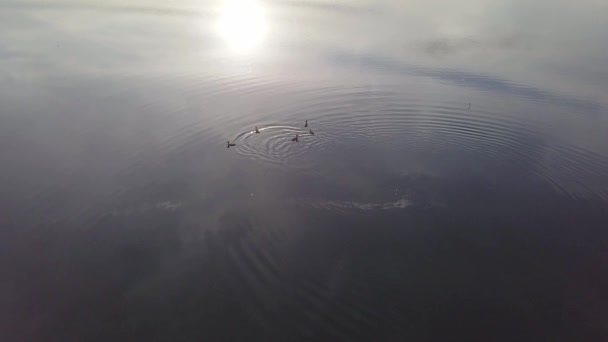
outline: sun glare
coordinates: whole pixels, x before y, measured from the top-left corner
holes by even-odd
[[[258,3],[253,0],[228,0],[229,2],[225,4],[221,11],[217,26],[218,32],[230,47],[234,50],[240,52],[250,51],[262,42],[267,32],[267,25],[263,9]]]

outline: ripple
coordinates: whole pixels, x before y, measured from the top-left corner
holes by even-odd
[[[325,139],[322,134],[309,135],[308,128],[280,125],[257,126],[260,132],[258,135],[253,131],[246,131],[237,135],[234,141],[237,145],[235,148],[239,155],[253,159],[262,161],[270,164],[304,168],[310,166],[309,162],[311,158],[306,158],[306,154],[312,151],[318,151],[323,149]],[[299,137],[299,142],[291,141],[297,133]]]
[[[330,82],[309,84],[266,78],[254,73],[236,74],[206,72],[178,75],[166,82],[175,83],[175,88],[195,89],[182,100],[164,104],[162,99],[147,98],[141,107],[142,111],[155,110],[180,119],[180,127],[155,142],[151,148],[159,155],[184,153],[212,145],[221,148],[227,139],[238,144],[233,150],[240,157],[277,167],[321,173],[328,158],[336,159],[342,153],[356,153],[356,149],[363,146],[375,146],[390,153],[409,152],[425,155],[447,156],[462,153],[473,154],[496,165],[526,167],[528,174],[540,179],[560,193],[577,200],[593,195],[608,200],[608,158],[553,134],[556,128],[550,116],[535,114],[551,112],[547,104],[514,95],[500,97],[500,101],[508,100],[515,105],[503,106],[481,99],[468,108],[471,98],[459,98],[453,94],[446,96],[433,89],[414,89],[398,84],[375,85],[365,84],[343,85]],[[150,156],[144,153],[134,157],[123,173],[133,173],[133,168],[143,166]],[[303,126],[304,120],[308,120],[316,135],[311,137]],[[295,144],[291,140],[297,133],[301,140]],[[259,126],[260,134],[253,133],[254,126]],[[557,103],[554,109],[561,110],[561,104]]]
[[[256,135],[251,129],[256,123],[248,120],[245,129],[241,129],[234,140],[237,144],[236,151],[240,156],[282,167],[309,169],[321,166],[318,155],[332,146],[334,153],[339,153],[339,147],[370,145],[384,146],[388,149],[397,149],[433,153],[452,153],[457,152],[474,153],[495,163],[523,167],[527,167],[529,173],[547,183],[558,191],[575,199],[588,194],[606,199],[608,179],[608,159],[604,156],[595,154],[581,147],[562,142],[551,134],[544,121],[523,111],[505,112],[480,104],[474,104],[470,110],[467,103],[450,99],[433,98],[433,94],[422,94],[418,92],[400,92],[390,87],[361,87],[325,86],[312,89],[300,89],[288,95],[292,101],[282,100],[264,113],[262,119],[281,118],[281,123],[259,126],[261,133]],[[307,119],[316,136],[309,136],[306,128],[293,126],[287,123],[302,123]],[[296,133],[300,135],[300,143],[295,143],[290,140]],[[275,92],[277,87],[269,86]]]
[[[380,318],[370,307],[369,303],[355,293],[345,296],[343,292],[344,284],[352,278],[352,262],[346,257],[341,256],[335,260],[329,261],[316,258],[317,251],[312,251],[308,248],[301,252],[308,256],[306,263],[312,265],[313,275],[298,268],[293,268],[299,254],[279,247],[290,240],[285,238],[289,231],[283,225],[252,217],[234,216],[230,215],[220,219],[220,227],[216,234],[209,235],[207,246],[215,257],[214,261],[221,272],[218,281],[236,297],[245,312],[260,326],[270,332],[275,331],[277,327],[286,327],[291,337],[295,333],[307,334],[309,329],[322,329],[334,336],[344,338],[357,335],[357,331],[363,325],[371,325]],[[291,247],[300,250],[298,246]]]

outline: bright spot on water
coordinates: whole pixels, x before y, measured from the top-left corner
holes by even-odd
[[[216,27],[219,34],[234,51],[241,52],[247,52],[260,45],[266,35],[268,28],[263,8],[258,3],[253,0],[230,0],[222,7]]]

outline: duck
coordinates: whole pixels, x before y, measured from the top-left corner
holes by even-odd
[[[315,134],[310,128],[309,130],[309,134],[314,136]]]
[[[235,146],[237,145],[233,143],[230,143],[228,140],[227,142],[227,146],[225,147],[229,148]]]
[[[308,120],[306,120],[305,123],[304,127],[308,127]]]
[[[292,141],[298,142],[299,141],[298,138],[298,134],[296,134],[296,135],[293,139],[292,137]]]
[[[259,131],[257,125],[255,128],[255,133],[258,134],[261,132]]]

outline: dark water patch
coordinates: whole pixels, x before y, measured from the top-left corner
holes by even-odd
[[[48,285],[41,293],[34,284],[18,289],[9,306],[23,309],[27,300],[45,304],[34,314],[19,311],[17,317],[39,328],[21,336],[103,339],[135,339],[179,334],[186,338],[200,338],[319,339],[367,340],[374,337],[389,340],[402,337],[443,339],[452,334],[469,337],[492,336],[509,327],[508,338],[534,333],[540,336],[576,335],[603,336],[601,321],[606,309],[580,298],[581,287],[593,294],[597,284],[581,280],[578,266],[597,267],[602,259],[602,247],[608,240],[602,224],[606,218],[603,211],[555,194],[546,184],[528,180],[518,185],[527,189],[524,193],[505,182],[494,184],[470,174],[435,177],[416,175],[385,180],[378,188],[389,189],[399,185],[410,189],[412,204],[399,208],[376,202],[343,207],[343,202],[306,200],[296,204],[277,197],[271,204],[233,200],[229,207],[222,203],[199,206],[196,202],[186,202],[173,211],[162,204],[146,206],[145,210],[120,212],[101,219],[89,229],[74,233],[73,227],[48,225],[12,236],[13,246],[9,251],[21,268],[11,268],[11,279],[22,273]],[[26,249],[35,239],[40,247],[35,252],[55,257],[42,259]],[[443,205],[420,207],[415,201],[443,200]],[[581,315],[586,323],[561,324]],[[71,322],[61,330],[53,328],[68,317]],[[90,308],[87,315],[77,314],[85,304]],[[450,332],[433,330],[438,323]],[[63,292],[67,285],[77,296]],[[37,268],[48,270],[32,276]],[[133,201],[142,194],[132,193]],[[27,259],[32,266],[22,267]],[[106,299],[111,292],[116,300]],[[184,220],[189,215],[197,219]]]

